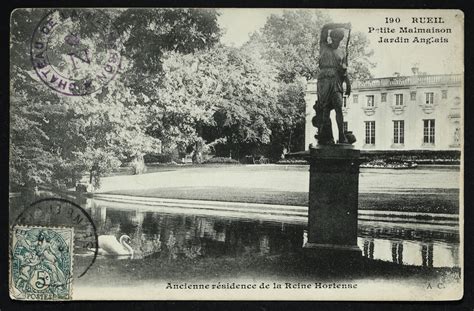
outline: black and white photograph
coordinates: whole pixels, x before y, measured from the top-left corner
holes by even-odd
[[[452,9],[177,8],[17,8],[10,15],[9,220],[9,298],[28,302],[84,300],[213,300],[451,301],[462,299],[464,292],[464,12]]]

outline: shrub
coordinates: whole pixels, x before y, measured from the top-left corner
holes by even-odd
[[[231,158],[225,157],[214,157],[202,162],[205,164],[239,164],[239,161],[236,160]]]
[[[144,157],[145,164],[146,163],[169,163],[177,159],[175,155],[173,154],[146,154]]]

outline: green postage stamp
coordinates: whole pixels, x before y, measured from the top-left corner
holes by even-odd
[[[72,295],[73,242],[73,228],[60,227],[62,228],[33,226],[14,226],[12,232],[10,266],[10,295],[12,299],[29,300],[70,300]]]

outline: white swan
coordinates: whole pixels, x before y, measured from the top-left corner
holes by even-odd
[[[129,256],[133,259],[134,252],[133,248],[125,241],[127,239],[130,244],[131,238],[127,235],[122,235],[118,241],[114,235],[102,235],[98,237],[99,249],[99,253],[106,255],[121,256]]]

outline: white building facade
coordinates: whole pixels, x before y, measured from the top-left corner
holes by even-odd
[[[462,75],[433,75],[419,74],[415,71],[413,76],[398,76],[353,82],[351,95],[344,98],[344,105],[343,109],[345,126],[348,130],[353,132],[357,140],[354,145],[356,149],[367,150],[387,151],[394,150],[430,150],[437,151],[460,150],[463,137],[462,117],[463,101],[463,85]],[[314,137],[315,129],[310,122],[315,112],[313,106],[317,98],[316,87],[316,81],[309,81],[307,85],[306,98],[306,124],[305,141],[306,149],[312,144],[317,143]],[[337,137],[337,129],[334,117],[332,112],[332,119],[334,136]]]

